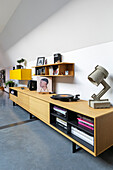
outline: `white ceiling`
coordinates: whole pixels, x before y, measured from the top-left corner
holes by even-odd
[[[11,17],[18,6],[20,4],[21,0],[0,0],[0,34],[2,32],[8,22],[10,18]]]

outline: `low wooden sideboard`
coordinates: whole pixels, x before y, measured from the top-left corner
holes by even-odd
[[[113,107],[105,109],[95,109],[91,108],[88,106],[88,102],[83,100],[80,100],[76,102],[63,102],[56,100],[54,100],[50,98],[51,94],[39,94],[35,91],[29,91],[28,88],[21,89],[21,87],[11,87],[10,90],[9,97],[12,101],[20,106],[45,123],[49,126],[51,127],[67,138],[72,141],[74,147],[76,144],[94,156],[96,156],[100,154],[113,145]],[[90,130],[89,132],[84,129],[82,130],[87,132],[86,133],[90,134],[93,136],[94,140],[94,145],[91,145],[75,136],[71,134],[70,128],[74,127],[78,127],[76,128],[79,129],[79,127],[76,122],[76,115],[79,114],[88,118],[92,119],[94,123],[94,130],[93,134],[91,134]],[[54,114],[56,113],[51,113],[54,106],[62,109],[66,109],[69,117],[72,115],[75,120],[75,123],[73,123],[73,120],[68,118],[62,118],[61,116]],[[57,117],[61,119],[67,123],[68,128],[64,129],[56,124],[56,119]]]

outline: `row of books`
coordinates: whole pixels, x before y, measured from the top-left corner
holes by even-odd
[[[72,134],[78,137],[91,145],[94,146],[94,137],[89,135],[89,134],[86,133],[80,130],[75,127],[71,126],[71,134]],[[67,129],[67,122],[63,120],[58,118],[57,116],[56,118],[56,124],[65,129]]]
[[[72,126],[71,129],[71,133],[76,136],[88,143],[93,146],[94,146],[94,137],[89,135],[82,131]]]
[[[58,75],[59,73],[59,68],[58,67],[54,67],[50,66],[49,69],[49,75]]]
[[[67,129],[67,122],[57,117],[56,118],[56,124],[57,124],[65,129]]]
[[[94,129],[94,124],[93,120],[84,116],[78,115],[77,114],[78,125],[85,127],[93,131]]]
[[[80,130],[75,127],[71,126],[71,134],[72,134],[83,140],[93,146],[94,146],[94,137],[86,133],[81,130]],[[63,128],[67,130],[67,122],[57,117],[56,118],[56,124]]]
[[[60,108],[56,106],[54,106],[53,109],[56,113],[57,111],[57,114],[62,116],[65,117],[66,117],[67,111],[67,110]]]

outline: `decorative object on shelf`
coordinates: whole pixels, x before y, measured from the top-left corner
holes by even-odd
[[[53,75],[59,75],[59,67],[58,66],[54,66],[53,69]]]
[[[59,53],[55,54],[54,55],[54,63],[58,63],[62,62],[62,55]]]
[[[20,64],[19,65],[17,65],[17,69],[20,69],[24,67],[21,65],[21,63],[25,62],[25,59],[22,58],[22,59],[16,61]]]
[[[50,76],[49,78],[45,77],[37,77],[37,92],[42,93],[48,93],[52,92],[52,79]]]
[[[44,65],[45,57],[39,57],[37,58],[37,62],[36,66],[39,66]]]
[[[6,87],[9,85],[9,87],[14,87],[15,84],[16,83],[10,80],[9,80],[5,83]]]
[[[89,100],[89,106],[95,108],[95,109],[100,108],[109,108],[110,106],[110,101],[109,103],[108,99],[101,99],[100,101],[100,99],[110,88],[110,86],[103,80],[106,79],[109,73],[108,72],[106,69],[98,65],[94,68],[96,69],[88,76],[88,78],[91,82],[97,86],[100,84],[101,84],[105,87],[97,94],[98,95],[94,94],[91,96],[93,99],[94,100]]]
[[[76,101],[80,99],[79,97],[80,95],[79,94],[74,96],[69,94],[58,94],[56,95],[52,95],[51,98],[57,100],[63,101],[67,102]]]
[[[50,66],[49,69],[49,75],[53,75],[53,66]]]
[[[69,73],[69,71],[67,69],[65,72],[65,75],[68,75]]]
[[[27,86],[28,87],[30,91],[35,90],[37,90],[37,81],[33,80],[29,80]]]
[[[47,59],[45,59],[45,65],[47,65]]]

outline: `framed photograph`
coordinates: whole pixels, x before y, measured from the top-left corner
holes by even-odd
[[[39,66],[44,65],[45,61],[45,57],[39,57],[37,58],[37,62],[36,66]]]
[[[52,92],[52,78],[51,77],[47,78],[49,77],[37,77],[37,92],[43,93],[47,93]]]
[[[54,55],[54,63],[58,63],[62,62],[62,55],[59,53],[55,54]]]

